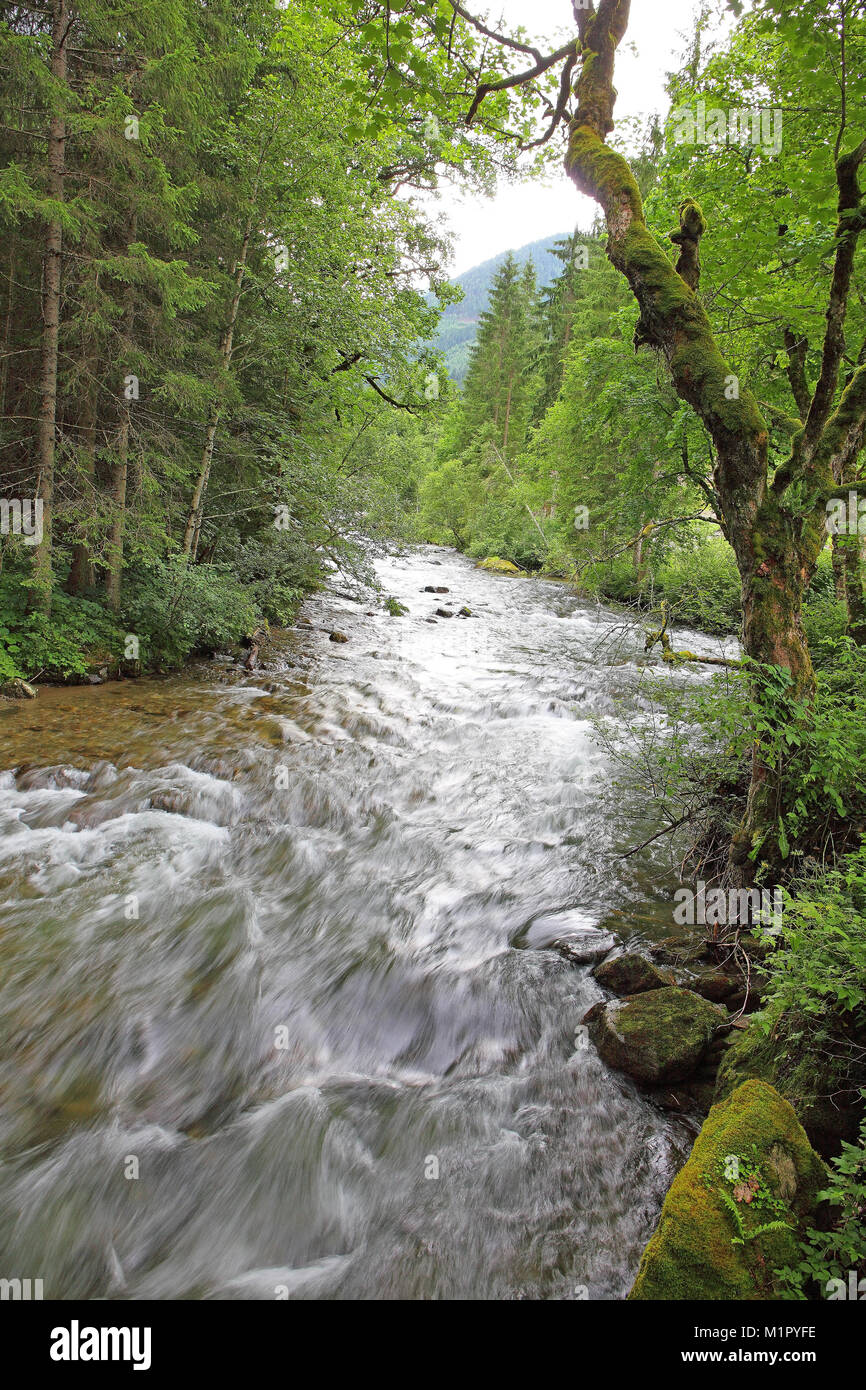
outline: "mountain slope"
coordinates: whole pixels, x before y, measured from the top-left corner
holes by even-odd
[[[449,373],[461,385],[466,376],[471,348],[474,342],[479,318],[486,306],[493,277],[509,253],[503,252],[456,277],[451,283],[459,284],[464,289],[464,299],[459,303],[448,306],[441,318],[438,335],[433,344],[444,353]],[[528,244],[511,253],[521,266],[531,259],[534,263],[539,286],[544,286],[551,283],[562,271],[562,264],[552,251],[553,246],[570,234],[562,232]]]

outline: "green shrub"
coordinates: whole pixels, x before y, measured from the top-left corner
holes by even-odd
[[[114,664],[123,654],[123,633],[113,616],[105,609],[91,600],[69,596],[59,589],[54,592],[50,616],[37,611],[27,612],[28,589],[26,576],[9,573],[0,580],[0,680],[19,676],[26,680],[66,680],[76,675],[82,675],[99,663]]]
[[[229,561],[229,568],[247,592],[249,599],[268,621],[279,626],[291,625],[303,595],[318,585],[321,575],[320,560],[313,548],[303,536],[291,531],[274,530],[266,539],[250,539],[239,545]]]
[[[674,624],[693,626],[707,632],[725,634],[738,631],[741,623],[741,585],[732,549],[725,541],[710,538],[693,549],[680,548],[669,551],[659,566],[655,574],[657,595],[666,601]]]
[[[217,650],[253,633],[260,621],[261,615],[249,588],[225,567],[216,565],[189,565],[180,557],[172,557],[133,571],[128,575],[123,612],[128,631],[138,636],[142,663],[171,667],[179,665],[193,652]]]
[[[863,1299],[856,1286],[866,1275],[866,1116],[863,1117],[858,1144],[843,1143],[841,1154],[833,1161],[830,1184],[818,1196],[828,1203],[833,1219],[830,1230],[809,1229],[800,1245],[801,1260],[794,1266],[787,1266],[776,1272],[789,1298],[801,1300],[810,1296],[841,1299],[851,1297],[853,1281],[855,1298]]]
[[[780,1010],[793,1011],[820,1022],[829,1014],[850,1014],[866,1035],[866,841],[829,871],[818,870],[813,877],[802,876],[785,894],[784,937],[767,962],[771,975],[770,999]]]

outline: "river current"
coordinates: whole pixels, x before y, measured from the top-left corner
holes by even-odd
[[[618,857],[654,830],[639,796],[621,788],[591,718],[642,719],[643,628],[582,600],[561,584],[491,576],[451,552],[431,547],[376,562],[383,588],[410,609],[400,619],[327,592],[304,605],[313,628],[279,637],[263,670],[247,674],[226,658],[199,664],[178,677],[41,691],[37,701],[6,704],[0,715],[0,1163],[0,1277],[43,1278],[45,1298],[618,1299],[627,1293],[665,1192],[695,1133],[689,1118],[669,1115],[601,1062],[580,1031],[581,1016],[602,994],[587,966],[569,963],[551,942],[601,926],[627,940],[671,930],[671,881],[651,856]],[[719,650],[708,638],[687,634],[692,650]]]

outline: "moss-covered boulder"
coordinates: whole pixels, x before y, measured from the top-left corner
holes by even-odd
[[[636,995],[650,990],[668,987],[674,984],[674,979],[670,972],[664,973],[643,956],[633,952],[629,952],[603,962],[594,969],[593,973],[599,984],[618,995]]]
[[[488,557],[478,563],[476,567],[477,568],[496,573],[520,575],[523,572],[513,563],[495,556]]]
[[[684,1080],[696,1070],[718,1028],[727,1024],[727,1011],[678,986],[651,990],[628,998],[595,1005],[585,1016],[590,1035],[599,1053],[608,1064],[644,1082],[662,1084]]]
[[[645,1250],[630,1298],[637,1300],[752,1300],[776,1298],[773,1270],[797,1261],[799,1232],[813,1221],[819,1191],[828,1177],[792,1107],[769,1084],[754,1079],[740,1086],[729,1099],[712,1107],[687,1161],[668,1191],[656,1231]]]

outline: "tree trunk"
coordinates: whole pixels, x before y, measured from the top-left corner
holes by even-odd
[[[241,247],[234,271],[235,287],[226,328],[223,335],[220,351],[220,379],[217,390],[217,398],[211,411],[206,433],[199,472],[186,523],[183,544],[183,555],[188,560],[193,559],[201,526],[205,496],[212,464],[216,434],[221,414],[221,400],[224,389],[225,376],[231,364],[233,341],[253,225],[253,213],[251,212],[246,224]]]
[[[505,415],[503,445],[503,454],[507,459],[508,447],[508,441],[513,388],[514,374],[509,375]]]
[[[63,239],[62,224],[59,218],[51,217],[48,221],[44,243],[40,385],[40,400],[37,430],[37,458],[38,478],[36,496],[42,504],[42,537],[34,552],[32,603],[48,614],[51,608],[53,579],[52,524],[56,438],[58,355]],[[66,125],[63,116],[53,115],[49,126],[47,191],[49,197],[59,203],[64,199]],[[50,71],[55,84],[65,84],[67,67],[67,42],[71,20],[67,0],[54,0]]]
[[[93,488],[95,484],[95,414],[93,398],[89,393],[84,406],[80,439],[77,448],[79,469],[84,478],[85,484]],[[73,547],[73,556],[66,588],[71,595],[80,596],[94,585],[94,568],[89,545],[84,540],[77,540]]]
[[[7,413],[7,402],[6,398],[9,369],[11,334],[15,300],[15,244],[10,242],[9,259],[9,269],[7,289],[2,362],[0,366],[0,415],[5,417]]]
[[[106,577],[106,598],[112,611],[117,612],[120,606],[123,560],[123,538],[125,518],[130,426],[129,403],[124,399],[115,459],[112,470],[111,495],[113,511],[109,542],[109,562]]]
[[[121,595],[130,432],[130,404],[124,390],[121,400],[121,416],[116,453],[112,468],[111,488],[112,516],[108,548],[108,566],[106,576],[106,594],[109,607],[115,612],[119,611]],[[134,287],[127,283],[123,292],[122,339],[122,355],[125,359],[132,340],[135,311]],[[137,213],[131,212],[125,239],[126,254],[137,236]]]
[[[841,601],[846,601],[846,575],[845,558],[839,544],[839,537],[834,533],[831,538],[831,560],[834,579],[835,597]]]

